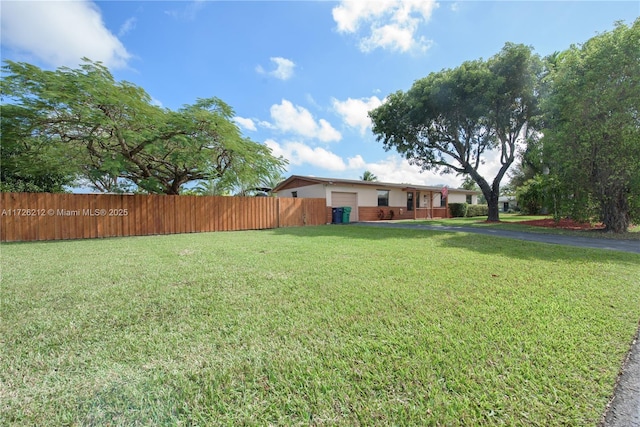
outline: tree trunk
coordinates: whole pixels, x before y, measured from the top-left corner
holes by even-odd
[[[494,181],[494,185],[490,186],[483,177],[480,176],[475,170],[471,170],[470,173],[472,177],[476,182],[479,186],[483,194],[487,201],[488,209],[488,214],[487,221],[492,222],[499,222],[499,204],[498,200],[499,192],[499,181]]]
[[[488,214],[487,221],[492,222],[499,222],[499,210],[498,193],[492,191],[489,195],[485,194],[485,198],[487,199],[488,210]]]
[[[605,232],[622,233],[627,232],[630,223],[629,208],[628,202],[624,193],[618,195],[602,202],[602,210],[603,222],[605,226]]]

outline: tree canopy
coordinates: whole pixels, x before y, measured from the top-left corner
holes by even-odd
[[[96,188],[103,191],[118,191],[123,184],[134,183],[140,190],[152,193],[179,194],[181,187],[188,182],[203,180],[220,179],[229,175],[246,176],[251,171],[258,176],[263,171],[281,170],[286,163],[282,158],[275,158],[268,147],[243,137],[232,120],[233,114],[232,108],[218,98],[201,99],[176,111],[154,105],[150,96],[141,88],[124,81],[117,82],[104,65],[87,61],[78,69],[60,68],[54,71],[46,71],[29,64],[6,61],[3,70],[6,76],[2,80],[2,96],[11,102],[2,105],[2,147],[21,147],[20,152],[26,156],[36,156],[40,153],[61,153],[68,169],[73,165],[76,177],[88,180]]]
[[[75,155],[69,150],[65,150],[61,147],[42,143],[38,137],[28,138],[23,138],[15,134],[15,127],[10,125],[11,118],[26,113],[13,106],[3,106],[0,112],[0,131],[1,139],[0,162],[0,191],[25,192],[64,192],[66,186],[72,185],[76,177],[77,171],[66,159]]]
[[[527,139],[533,130],[532,121],[538,113],[537,83],[542,68],[540,59],[526,46],[507,43],[499,53],[486,61],[480,60],[466,62],[456,68],[433,73],[415,82],[408,92],[399,91],[389,96],[384,104],[368,113],[373,123],[372,130],[386,150],[395,149],[411,163],[419,166],[424,170],[453,172],[469,176],[477,183],[486,199],[489,207],[488,220],[495,221],[499,220],[498,200],[501,180],[515,158],[518,142]],[[495,177],[489,181],[479,173],[479,168],[492,150],[498,153],[500,167]]]
[[[607,230],[618,232],[626,231],[632,219],[640,220],[640,18],[629,27],[619,23],[613,31],[599,34],[580,46],[574,46],[549,58],[550,71],[546,83],[548,94],[545,99],[544,155],[552,176],[558,180],[561,211],[578,218],[602,220]]]

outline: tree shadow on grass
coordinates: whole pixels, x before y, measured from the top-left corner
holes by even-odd
[[[447,233],[447,237],[441,241],[444,247],[476,252],[480,254],[499,255],[515,259],[572,262],[583,263],[591,261],[598,262],[607,262],[640,265],[640,255],[631,253],[604,249],[576,247],[568,245],[521,240],[505,237],[498,237],[469,233]]]
[[[551,261],[576,262],[582,263],[591,261],[620,263],[640,265],[640,255],[616,250],[574,246],[567,244],[549,243],[523,240],[511,237],[506,237],[495,234],[479,234],[466,231],[438,230],[428,226],[405,226],[399,225],[388,226],[336,225],[309,227],[281,228],[270,231],[279,235],[290,235],[308,238],[325,237],[334,237],[338,239],[363,239],[376,241],[392,239],[405,239],[408,245],[414,245],[418,251],[423,240],[436,237],[438,246],[476,252],[485,255],[498,255],[522,260],[533,259]],[[602,243],[607,245],[606,241]]]

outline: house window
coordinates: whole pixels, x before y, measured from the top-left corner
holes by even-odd
[[[446,207],[447,205],[447,197],[446,197],[441,194],[441,200],[440,207]]]
[[[378,202],[378,206],[389,206],[389,190],[377,190]]]
[[[413,209],[414,203],[413,205],[414,197],[414,193],[412,192],[407,192],[407,211],[413,211]]]
[[[466,203],[468,204],[472,204],[472,195],[466,195]]]
[[[292,191],[292,193],[291,193],[293,198],[297,198],[298,196],[298,192],[296,191]]]

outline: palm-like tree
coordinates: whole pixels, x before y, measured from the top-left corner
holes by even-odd
[[[202,181],[192,190],[195,194],[211,196],[221,196],[230,195],[231,191],[231,188],[228,183],[223,182],[220,178],[216,179],[213,179]]]
[[[368,170],[365,170],[363,174],[360,178],[361,180],[366,181],[376,181],[379,179],[373,173]]]

